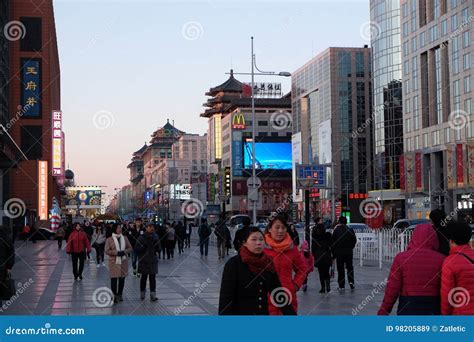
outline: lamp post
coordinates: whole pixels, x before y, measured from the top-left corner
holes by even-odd
[[[254,52],[254,38],[252,35],[251,40],[251,100],[252,122],[252,178],[251,191],[254,195],[257,191],[256,180],[256,153],[255,149],[256,127],[255,99],[254,86],[255,88],[255,75],[277,76],[288,77],[292,76],[290,72],[283,71],[278,73],[274,72],[263,71],[259,69],[256,65],[256,58]],[[252,221],[255,226],[257,222],[257,209],[258,195],[257,198],[253,198],[252,203]],[[245,75],[249,75],[249,73],[235,73],[233,74]],[[255,68],[259,72],[255,73]]]

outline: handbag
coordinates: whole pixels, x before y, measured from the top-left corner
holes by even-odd
[[[0,282],[0,300],[8,300],[12,298],[16,293],[15,283],[13,279],[11,278],[11,274],[9,273],[8,272],[4,281]]]

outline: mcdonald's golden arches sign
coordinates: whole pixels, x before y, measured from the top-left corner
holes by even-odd
[[[232,122],[232,128],[235,129],[245,129],[246,126],[245,119],[244,115],[241,113],[236,113],[233,115]]]

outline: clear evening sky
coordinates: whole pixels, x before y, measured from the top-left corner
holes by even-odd
[[[248,72],[250,68],[250,36],[255,36],[255,51],[259,69],[273,71],[294,71],[315,55],[330,46],[362,46],[369,43],[360,28],[370,17],[368,0],[336,1],[185,1],[99,1],[55,0],[54,5],[61,69],[62,106],[66,139],[66,163],[75,172],[77,185],[106,185],[105,192],[112,194],[115,188],[129,183],[129,171],[126,167],[133,153],[149,140],[152,132],[166,123],[166,119],[175,120],[175,126],[185,132],[204,134],[207,128],[207,120],[199,117],[206,99],[204,93],[211,87],[224,82],[231,67],[237,72]],[[256,81],[281,81],[285,92],[290,91],[290,79],[265,77]],[[236,76],[245,83],[251,79],[246,76]]]

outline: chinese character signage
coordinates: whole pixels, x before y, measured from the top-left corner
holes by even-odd
[[[39,161],[38,164],[38,215],[41,220],[47,220],[48,218],[48,161]]]
[[[405,191],[406,187],[405,170],[405,160],[403,155],[400,155],[399,158],[399,165],[400,183],[400,189],[401,191]]]
[[[467,146],[467,153],[468,179],[468,183],[470,187],[474,187],[474,144],[472,143],[468,143]]]
[[[421,153],[416,153],[415,156],[415,175],[416,187],[417,191],[422,191],[422,164]]]
[[[241,131],[235,131],[231,134],[233,134],[232,145],[232,163],[233,175],[237,177],[241,177],[242,175],[243,159],[243,145],[242,138],[243,136]]]
[[[53,177],[62,176],[63,172],[63,154],[62,147],[63,149],[62,136],[63,138],[62,131],[62,111],[53,111],[52,114],[52,173]]]
[[[21,93],[21,101],[23,113],[23,117],[28,118],[37,118],[41,117],[41,79],[40,60],[36,59],[21,59],[21,68],[22,72],[21,77],[21,82],[22,86]]]
[[[282,94],[281,83],[270,83],[264,82],[266,83],[254,83],[254,93],[255,97],[268,98],[277,98],[282,96]],[[246,84],[247,86],[250,85],[251,87],[251,84]]]

